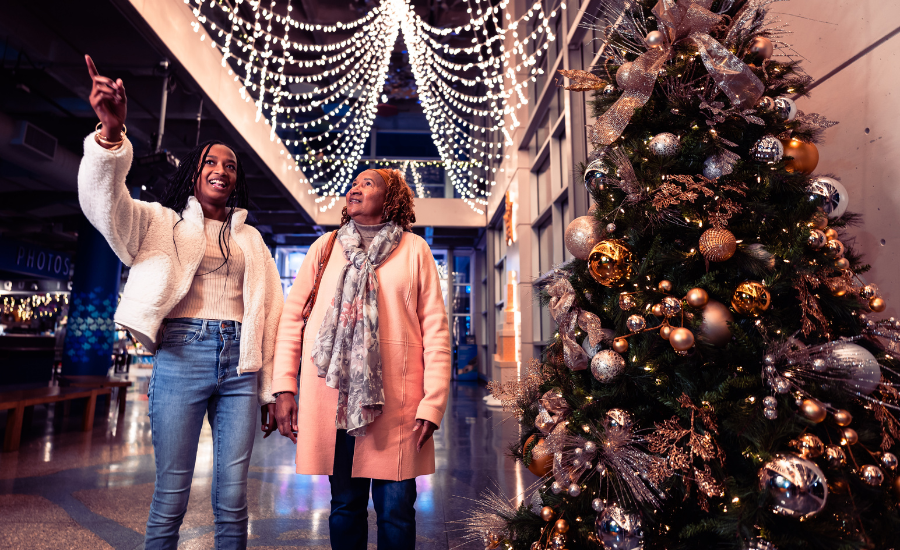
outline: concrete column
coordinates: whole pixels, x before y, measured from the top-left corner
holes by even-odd
[[[110,367],[115,334],[114,314],[118,300],[118,290],[121,273],[121,263],[104,238],[85,218],[79,229],[75,271],[73,279],[63,357],[62,373],[73,375],[105,375]]]

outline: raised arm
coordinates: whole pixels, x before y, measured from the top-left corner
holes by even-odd
[[[90,76],[93,80],[90,102],[101,123],[100,133],[93,133],[85,139],[84,154],[78,173],[78,187],[79,201],[86,216],[107,240],[118,257],[127,265],[131,265],[140,247],[141,241],[149,226],[153,207],[146,203],[132,199],[125,184],[133,155],[131,144],[124,135],[127,100],[121,79],[115,81],[99,74],[90,57],[85,55]]]

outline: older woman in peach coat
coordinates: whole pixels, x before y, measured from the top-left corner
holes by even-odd
[[[326,265],[304,337],[301,343],[302,313],[312,289],[330,234],[312,244],[285,305],[277,336],[271,393],[277,396],[273,411],[281,434],[297,443],[297,474],[329,475],[333,495],[329,526],[332,548],[350,550],[367,548],[367,509],[370,487],[377,518],[379,550],[412,550],[415,545],[415,476],[435,473],[433,433],[439,426],[447,404],[451,367],[450,334],[436,266],[428,244],[408,230],[415,221],[411,191],[398,170],[362,171],[348,194],[339,231]],[[293,400],[299,389],[299,404]]]

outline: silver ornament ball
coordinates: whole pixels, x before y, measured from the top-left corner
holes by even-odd
[[[673,296],[665,296],[661,302],[661,305],[663,313],[666,317],[672,317],[678,315],[682,310],[682,305],[681,300]]]
[[[597,449],[597,444],[592,441],[586,441],[584,445],[584,452],[587,457],[591,457],[596,453]]]
[[[608,223],[606,226],[606,233],[609,234],[615,232],[617,226],[613,223]]]
[[[619,505],[615,503],[607,506],[598,514],[595,525],[596,533],[603,547],[607,550],[642,550],[644,536],[640,516],[636,513],[628,513]]]
[[[626,323],[627,328],[631,331],[634,332],[640,331],[646,327],[646,320],[642,316],[638,315],[632,315],[627,318]]]
[[[861,479],[870,486],[880,486],[884,480],[884,475],[882,471],[879,467],[872,465],[865,465],[860,470],[859,474]]]
[[[827,371],[827,364],[825,360],[821,358],[815,358],[812,363],[813,371],[821,373]]]
[[[645,42],[649,48],[653,48],[662,47],[665,43],[665,36],[662,32],[658,31],[650,31],[645,38]]]
[[[648,145],[651,152],[657,156],[668,157],[675,156],[678,152],[680,148],[680,139],[675,135],[669,132],[665,132],[656,135],[650,140]]]
[[[763,96],[756,104],[757,109],[770,111],[774,109],[775,105],[773,97]]]
[[[596,234],[595,227],[595,220],[589,216],[580,216],[572,221],[565,230],[564,241],[567,250],[575,257],[581,260],[587,260],[591,251],[599,241]]]
[[[616,72],[616,82],[620,88],[627,88],[632,68],[632,62],[625,62],[620,66]]]
[[[751,156],[757,161],[772,164],[779,162],[783,158],[784,152],[784,148],[780,140],[771,135],[762,138],[753,145],[750,151]]]
[[[605,507],[605,504],[603,500],[599,498],[596,498],[592,500],[592,509],[597,512],[602,512]]]
[[[551,485],[551,491],[555,494],[559,494],[563,491],[563,487],[558,481],[554,481]]]
[[[814,462],[792,454],[781,454],[775,456],[773,460],[765,464],[759,474],[759,488],[766,492],[772,506],[772,511],[781,515],[799,518],[809,518],[824,508],[828,494],[827,481],[823,473]]]
[[[797,115],[797,107],[795,103],[791,98],[785,97],[778,97],[774,102],[774,111],[779,118],[786,121],[793,121]]]
[[[591,361],[591,371],[594,377],[602,383],[609,383],[619,376],[625,370],[625,361],[623,357],[613,350],[602,350],[595,355]]]
[[[776,408],[778,403],[777,399],[773,396],[766,396],[763,400],[763,404],[765,408]]]
[[[787,394],[790,390],[790,383],[785,378],[781,377],[776,377],[773,382],[773,387],[777,394]]]
[[[703,175],[709,179],[716,179],[725,175],[731,174],[733,170],[734,161],[729,160],[726,156],[716,154],[705,159],[703,166]]]
[[[881,370],[880,365],[873,355],[866,349],[851,342],[840,342],[831,348],[832,365],[840,370],[847,377],[846,384],[851,391],[866,395],[870,394],[879,386],[881,379]]]
[[[572,483],[568,488],[568,492],[569,496],[573,497],[577,497],[581,494],[582,490],[580,486],[576,483]]]
[[[776,420],[778,416],[778,412],[777,409],[773,408],[766,408],[763,412],[764,417],[768,420]]]
[[[820,202],[822,208],[826,215],[832,219],[840,217],[846,212],[849,202],[849,195],[846,189],[841,182],[833,178],[824,176],[819,176],[812,181],[807,188],[811,198]]]
[[[898,460],[897,456],[889,452],[884,452],[881,457],[881,463],[887,470],[893,471],[897,469],[898,465]]]
[[[612,169],[604,163],[602,158],[594,160],[590,163],[585,171],[583,178],[583,184],[590,194],[595,189],[600,190],[604,190]]]
[[[604,427],[608,430],[630,430],[633,425],[633,420],[629,412],[622,409],[615,408],[607,411],[603,421]]]

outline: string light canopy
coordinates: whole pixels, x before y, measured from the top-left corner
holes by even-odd
[[[492,5],[490,0],[467,0],[469,23],[444,29],[427,24],[414,10],[409,0],[384,0],[354,21],[320,24],[300,21],[292,16],[293,8],[289,0],[185,0],[196,16],[192,25],[202,44],[208,35],[210,47],[217,49],[243,100],[255,103],[257,121],[270,125],[270,140],[278,141],[293,158],[300,182],[309,183],[321,211],[332,209],[349,187],[362,156],[380,104],[389,100],[384,92],[393,50],[402,33],[418,96],[445,171],[457,194],[481,215],[507,147],[512,145],[511,132],[520,125],[514,112],[527,102],[527,89],[543,71],[539,61],[556,37],[551,23],[566,6],[562,1],[549,12],[537,2],[515,21],[506,10],[509,0]],[[299,31],[313,32],[324,43],[308,44],[291,38]],[[408,163],[403,169],[411,169],[416,180],[415,163]]]

